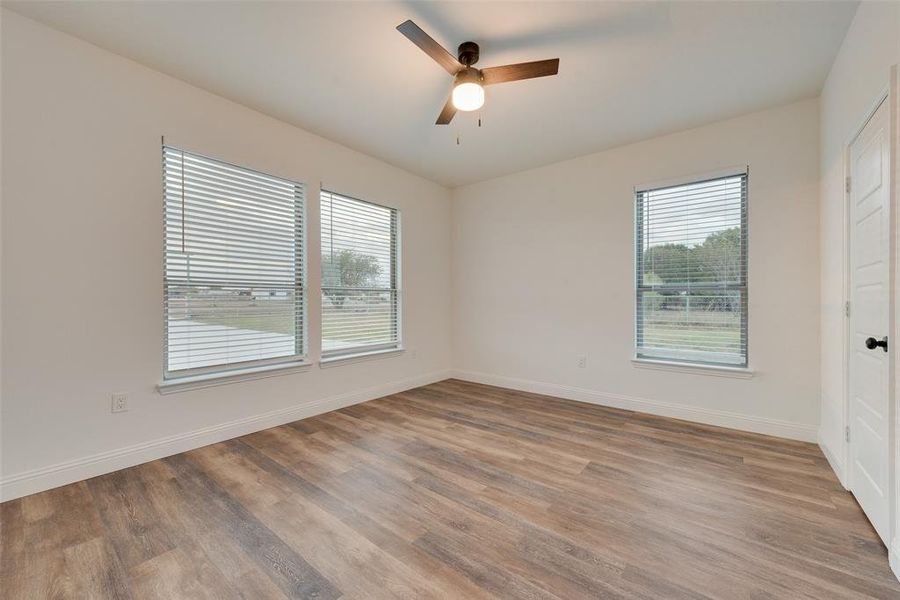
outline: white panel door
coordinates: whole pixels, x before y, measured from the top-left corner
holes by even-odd
[[[883,102],[850,147],[850,346],[849,359],[851,490],[881,538],[889,544],[889,495],[890,485],[889,462],[889,356],[886,336],[889,330],[889,248],[890,242],[889,165],[889,124],[887,103]]]

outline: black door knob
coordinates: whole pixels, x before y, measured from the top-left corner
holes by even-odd
[[[886,353],[888,350],[888,340],[887,335],[880,340],[876,340],[874,337],[870,337],[865,340],[865,344],[868,349],[873,350],[881,346]]]

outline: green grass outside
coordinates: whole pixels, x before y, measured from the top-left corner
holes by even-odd
[[[192,321],[202,323],[273,333],[294,335],[294,326],[293,305],[290,301],[266,300],[243,305],[232,313],[224,313],[212,302],[208,303],[209,312],[192,302],[190,312]],[[339,313],[327,312],[323,315],[323,341],[352,341],[376,343],[383,340],[390,340],[391,324],[389,313],[370,313],[367,317],[369,324],[368,334],[363,338],[357,333],[345,331],[341,327],[343,319]],[[323,302],[329,302],[326,298]]]
[[[655,310],[644,313],[644,335],[646,340],[653,340],[653,347],[664,348],[706,350],[712,347],[738,351],[741,345],[740,314],[713,311],[707,312],[699,311],[691,313],[687,320],[683,312],[679,311]],[[661,342],[661,337],[667,338]]]
[[[645,312],[645,340],[656,340],[652,346],[662,348],[705,350],[712,346],[719,348],[740,350],[740,315],[727,315],[727,328],[721,327],[724,314],[720,312],[701,312],[691,313],[689,322],[685,320],[685,314],[679,311],[658,310]],[[294,333],[293,305],[290,301],[264,300],[242,305],[231,314],[223,314],[214,302],[209,302],[210,311],[205,311],[193,301],[191,308],[192,321],[252,330],[290,335]],[[327,311],[323,316],[323,342],[338,341],[377,342],[390,339],[391,328],[390,315],[386,313],[370,313],[367,318],[371,321],[369,331],[363,340],[358,333],[341,330],[342,321],[340,313]],[[672,339],[659,341],[661,335]]]

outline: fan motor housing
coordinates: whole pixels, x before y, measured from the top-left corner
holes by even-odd
[[[459,44],[458,51],[458,59],[463,65],[470,66],[478,62],[479,58],[479,47],[477,43],[469,41]]]
[[[475,83],[482,86],[483,77],[480,70],[472,67],[466,67],[458,72],[455,78],[455,82],[454,86],[466,83]]]

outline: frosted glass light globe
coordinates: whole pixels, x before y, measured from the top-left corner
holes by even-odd
[[[454,87],[452,94],[452,100],[454,107],[461,111],[473,111],[482,107],[484,103],[485,97],[484,88],[477,83],[469,82],[460,83]]]

